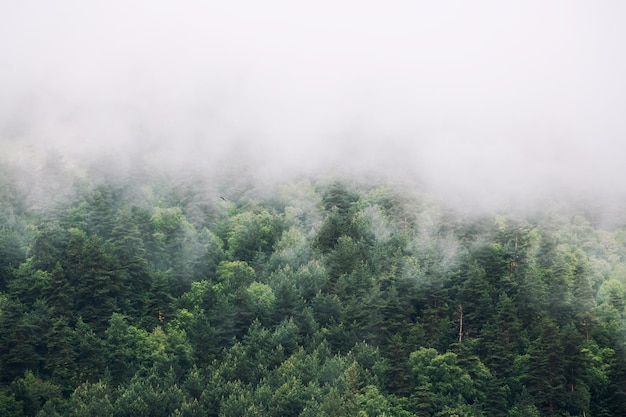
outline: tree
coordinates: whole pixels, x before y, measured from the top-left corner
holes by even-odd
[[[17,235],[17,231],[5,223],[0,216],[0,292],[6,289],[7,285],[13,278],[13,269],[18,267],[18,265],[24,261],[25,257],[24,248]]]
[[[252,307],[258,318],[259,317],[265,317],[270,314],[273,307],[276,301],[276,297],[273,291],[268,285],[254,281],[250,285],[246,290],[248,296]]]
[[[89,234],[98,236],[103,240],[108,239],[114,229],[117,218],[118,204],[120,204],[121,197],[119,191],[112,186],[100,185],[88,197],[87,204],[89,211],[86,217],[87,225],[87,230]]]
[[[598,291],[597,299],[599,304],[607,304],[613,307],[619,314],[623,314],[626,306],[626,289],[623,283],[615,278],[611,278],[603,282]]]
[[[148,332],[130,325],[126,321],[126,317],[118,313],[114,313],[109,320],[109,325],[105,332],[105,343],[106,363],[111,376],[112,383],[116,385],[126,381],[136,373],[142,365],[146,365],[151,354],[150,345],[148,341]]]
[[[217,277],[219,282],[223,284],[224,288],[228,290],[232,290],[238,287],[246,287],[252,284],[255,278],[255,272],[253,268],[248,265],[245,261],[241,261],[226,261],[219,264],[217,271]]]
[[[78,229],[70,229],[71,234],[66,253],[66,264],[64,268],[69,276],[69,282],[75,289],[75,293],[74,314],[81,316],[84,321],[92,326],[97,334],[102,334],[106,328],[112,313],[119,310],[117,303],[118,299],[130,296],[123,291],[124,284],[120,276],[116,274],[113,257],[105,248],[100,238],[87,236],[84,232]]]
[[[28,370],[43,371],[46,364],[49,333],[53,325],[53,316],[52,311],[43,300],[36,300],[30,309],[18,302],[10,302],[6,304],[1,317],[0,326],[3,336],[0,343],[0,364],[2,377],[7,383]]]
[[[46,271],[51,271],[63,256],[62,255],[67,243],[69,236],[66,230],[59,225],[57,221],[43,221],[36,226],[36,235],[30,249],[34,261],[33,268]]]
[[[58,385],[63,389],[64,394],[68,394],[74,389],[76,381],[76,361],[72,344],[72,330],[69,325],[67,318],[53,318],[52,325],[48,332],[46,339],[46,360],[42,372],[49,376]]]
[[[24,376],[14,381],[12,385],[12,389],[15,393],[15,398],[19,401],[23,403],[23,409],[24,415],[31,416],[35,416],[44,407],[47,402],[53,403],[59,401],[61,397],[61,390],[59,386],[44,380],[36,376],[30,370],[25,372]]]
[[[146,375],[137,375],[120,391],[113,406],[113,417],[119,417],[131,415],[139,417],[170,417],[176,410],[181,408],[185,398],[184,394],[180,387],[175,383],[174,375],[171,373],[150,372]]]
[[[495,372],[498,377],[506,379],[511,378],[514,372],[514,358],[520,351],[523,344],[524,335],[522,334],[523,329],[518,312],[513,300],[505,294],[502,294],[495,308],[496,312],[494,318],[486,325],[481,333],[481,340],[483,338],[484,356],[487,366]]]
[[[116,223],[113,227],[105,244],[108,252],[112,255],[113,261],[112,265],[113,273],[120,283],[120,289],[124,296],[119,300],[120,306],[126,313],[137,315],[144,312],[146,300],[153,283],[153,278],[146,258],[147,252],[139,228],[130,212],[124,210],[116,219]]]
[[[86,382],[78,386],[71,395],[68,404],[69,417],[108,417],[112,416],[114,412],[114,408],[111,401],[112,393],[108,386],[105,382],[100,381],[94,383]]]
[[[541,335],[531,343],[529,351],[530,357],[529,364],[530,364],[527,383],[528,389],[535,399],[535,403],[543,414],[552,415],[559,410],[565,408],[567,395],[566,382],[567,370],[565,366],[565,360],[562,342],[562,336],[558,327],[551,319],[545,318],[541,324]]]
[[[23,403],[15,399],[15,394],[11,394],[7,393],[3,391],[0,391],[0,415],[7,417],[24,417],[23,408]]]
[[[32,305],[38,299],[43,299],[46,294],[46,290],[50,287],[51,278],[48,272],[36,269],[34,265],[33,258],[30,258],[21,263],[15,272],[15,276],[8,284],[8,291],[15,297],[27,305]]]
[[[266,253],[270,251],[274,243],[279,239],[283,229],[282,220],[276,215],[267,210],[261,210],[256,213],[251,210],[247,210],[233,216],[230,220],[230,226],[225,240],[227,248],[226,252],[230,259],[243,261],[248,263],[252,262],[259,253]]]
[[[409,361],[416,380],[416,390],[413,396],[414,411],[422,415],[423,413],[454,412],[454,410],[463,414],[470,410],[480,415],[485,393],[478,388],[490,377],[488,370],[477,359],[474,379],[466,370],[459,366],[456,353],[448,352],[439,355],[433,348],[421,348],[411,353]]]

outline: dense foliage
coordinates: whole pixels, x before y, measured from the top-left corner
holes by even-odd
[[[414,192],[382,184],[367,185],[323,179],[294,181],[274,188],[263,195],[246,186],[246,181],[223,178],[218,188],[208,182],[139,173],[134,177],[101,179],[92,173],[77,173],[63,167],[46,166],[48,177],[62,178],[64,186],[49,191],[19,185],[20,173],[5,167],[0,178],[0,416],[305,416],[618,416],[626,410],[626,231],[617,227],[605,230],[579,214],[557,210],[523,218],[510,214],[461,216]]]

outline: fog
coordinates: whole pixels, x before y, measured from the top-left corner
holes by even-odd
[[[55,149],[68,158],[90,160],[101,155],[114,155],[125,164],[131,164],[138,153],[179,165],[200,167],[247,166],[258,178],[283,180],[293,175],[332,172],[414,179],[432,192],[459,203],[479,206],[566,197],[614,205],[626,197],[625,169],[622,160],[626,134],[626,3],[619,1],[343,1],[136,1],[23,1],[0,1],[0,148],[8,158],[25,157],[22,148]]]

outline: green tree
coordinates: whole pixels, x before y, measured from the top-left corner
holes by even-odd
[[[111,376],[112,383],[116,385],[126,381],[131,377],[143,366],[150,362],[148,359],[152,353],[148,340],[149,334],[145,330],[139,329],[131,325],[126,322],[126,317],[118,313],[114,313],[109,320],[109,325],[105,332],[105,341],[106,363]]]
[[[8,283],[13,280],[13,270],[19,266],[25,259],[24,245],[20,241],[18,237],[16,228],[8,225],[0,214],[0,292],[6,289]]]
[[[79,316],[69,340],[73,351],[72,358],[76,374],[74,379],[78,385],[85,382],[95,383],[104,375],[106,355],[104,341],[98,337],[89,324],[85,323]]]
[[[51,380],[62,388],[65,394],[69,394],[75,388],[76,364],[76,360],[75,355],[71,341],[72,341],[73,332],[66,318],[54,318],[51,326],[46,337],[46,359],[43,371],[46,375],[50,376]]]
[[[38,299],[42,299],[46,296],[46,291],[49,287],[51,282],[51,278],[48,272],[36,269],[32,258],[30,258],[21,263],[15,272],[14,277],[8,284],[8,291],[15,297],[27,305],[32,305]]]
[[[421,348],[411,353],[409,361],[416,379],[416,390],[413,396],[414,411],[421,415],[425,413],[456,412],[464,416],[468,411],[480,414],[485,393],[478,389],[490,376],[488,371],[480,361],[476,361],[475,379],[465,370],[459,366],[456,353],[448,352],[439,355],[433,348]]]
[[[101,185],[96,188],[87,199],[88,212],[86,218],[88,234],[98,236],[104,240],[109,239],[117,219],[118,206],[122,198],[119,191],[112,186],[108,185]]]
[[[23,411],[25,416],[35,416],[44,407],[47,402],[53,403],[61,400],[61,387],[37,377],[29,370],[25,372],[24,376],[15,380],[12,385],[12,389],[15,394],[15,398],[23,404]]]
[[[598,291],[597,300],[599,304],[607,304],[611,306],[620,314],[624,314],[624,310],[626,306],[626,289],[624,284],[616,278],[611,278],[611,279],[604,281],[601,285]]]
[[[264,317],[270,314],[273,307],[276,301],[276,297],[272,289],[268,285],[254,281],[249,286],[246,290],[248,296],[252,307],[258,317]]]
[[[140,417],[170,417],[177,409],[181,409],[182,405],[185,400],[184,391],[175,383],[175,379],[173,373],[159,373],[151,372],[146,376],[142,375],[138,375],[131,380],[129,384],[119,390],[117,397],[113,406],[114,410],[112,416],[119,417],[130,415]]]
[[[0,415],[7,417],[24,417],[23,408],[23,403],[15,399],[15,394],[9,394],[3,391],[0,391]]]
[[[535,403],[544,415],[553,415],[560,410],[564,409],[566,405],[567,392],[566,383],[568,373],[566,367],[562,337],[559,327],[550,319],[545,318],[541,324],[542,330],[540,335],[531,345],[529,351],[530,356],[527,386],[529,391],[535,399]]]
[[[110,237],[106,242],[107,251],[112,255],[113,261],[112,267],[114,275],[120,283],[120,289],[124,295],[118,302],[123,310],[128,314],[138,315],[145,310],[146,299],[150,293],[153,282],[153,278],[150,272],[148,262],[146,258],[147,252],[138,226],[135,222],[130,212],[124,210],[116,219],[116,223],[110,233]]]
[[[230,220],[230,224],[225,241],[227,248],[226,252],[230,259],[243,261],[248,263],[252,262],[259,253],[268,253],[274,244],[279,239],[283,229],[282,219],[276,215],[267,210],[263,209],[256,213],[251,210],[247,210],[233,216]]]
[[[29,309],[19,302],[8,302],[3,309],[0,324],[3,336],[0,340],[0,362],[2,378],[7,382],[23,374],[26,370],[43,371],[46,365],[49,332],[53,326],[53,318],[52,311],[43,300],[36,300]]]
[[[34,240],[30,248],[30,252],[33,256],[34,268],[45,271],[51,271],[60,260],[67,244],[69,237],[67,230],[61,227],[57,221],[47,221],[43,220],[41,223],[36,225],[36,232]]]
[[[106,329],[111,313],[119,311],[117,300],[129,296],[123,290],[124,284],[115,272],[114,261],[112,255],[106,251],[100,238],[96,237],[88,237],[83,231],[76,229],[70,229],[71,234],[66,253],[67,264],[64,268],[69,276],[69,282],[75,289],[74,314],[80,315],[85,322],[90,324],[99,335]]]
[[[72,417],[109,417],[113,415],[114,409],[111,399],[113,395],[106,382],[99,381],[94,383],[86,382],[78,386],[71,395],[68,404],[68,415]]]
[[[231,290],[240,287],[246,287],[251,285],[255,278],[255,272],[253,268],[248,265],[245,261],[224,261],[218,266],[217,273],[218,281],[223,284],[224,288]]]

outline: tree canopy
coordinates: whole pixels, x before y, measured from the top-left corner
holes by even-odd
[[[555,210],[530,217],[511,212],[465,216],[418,193],[383,182],[368,184],[320,178],[286,183],[267,193],[233,192],[225,198],[206,191],[206,182],[159,175],[106,181],[64,172],[64,178],[73,178],[73,188],[47,204],[29,204],[28,190],[5,184],[0,202],[0,414],[4,416],[371,416],[617,416],[626,409],[626,228],[604,228],[583,212]]]

